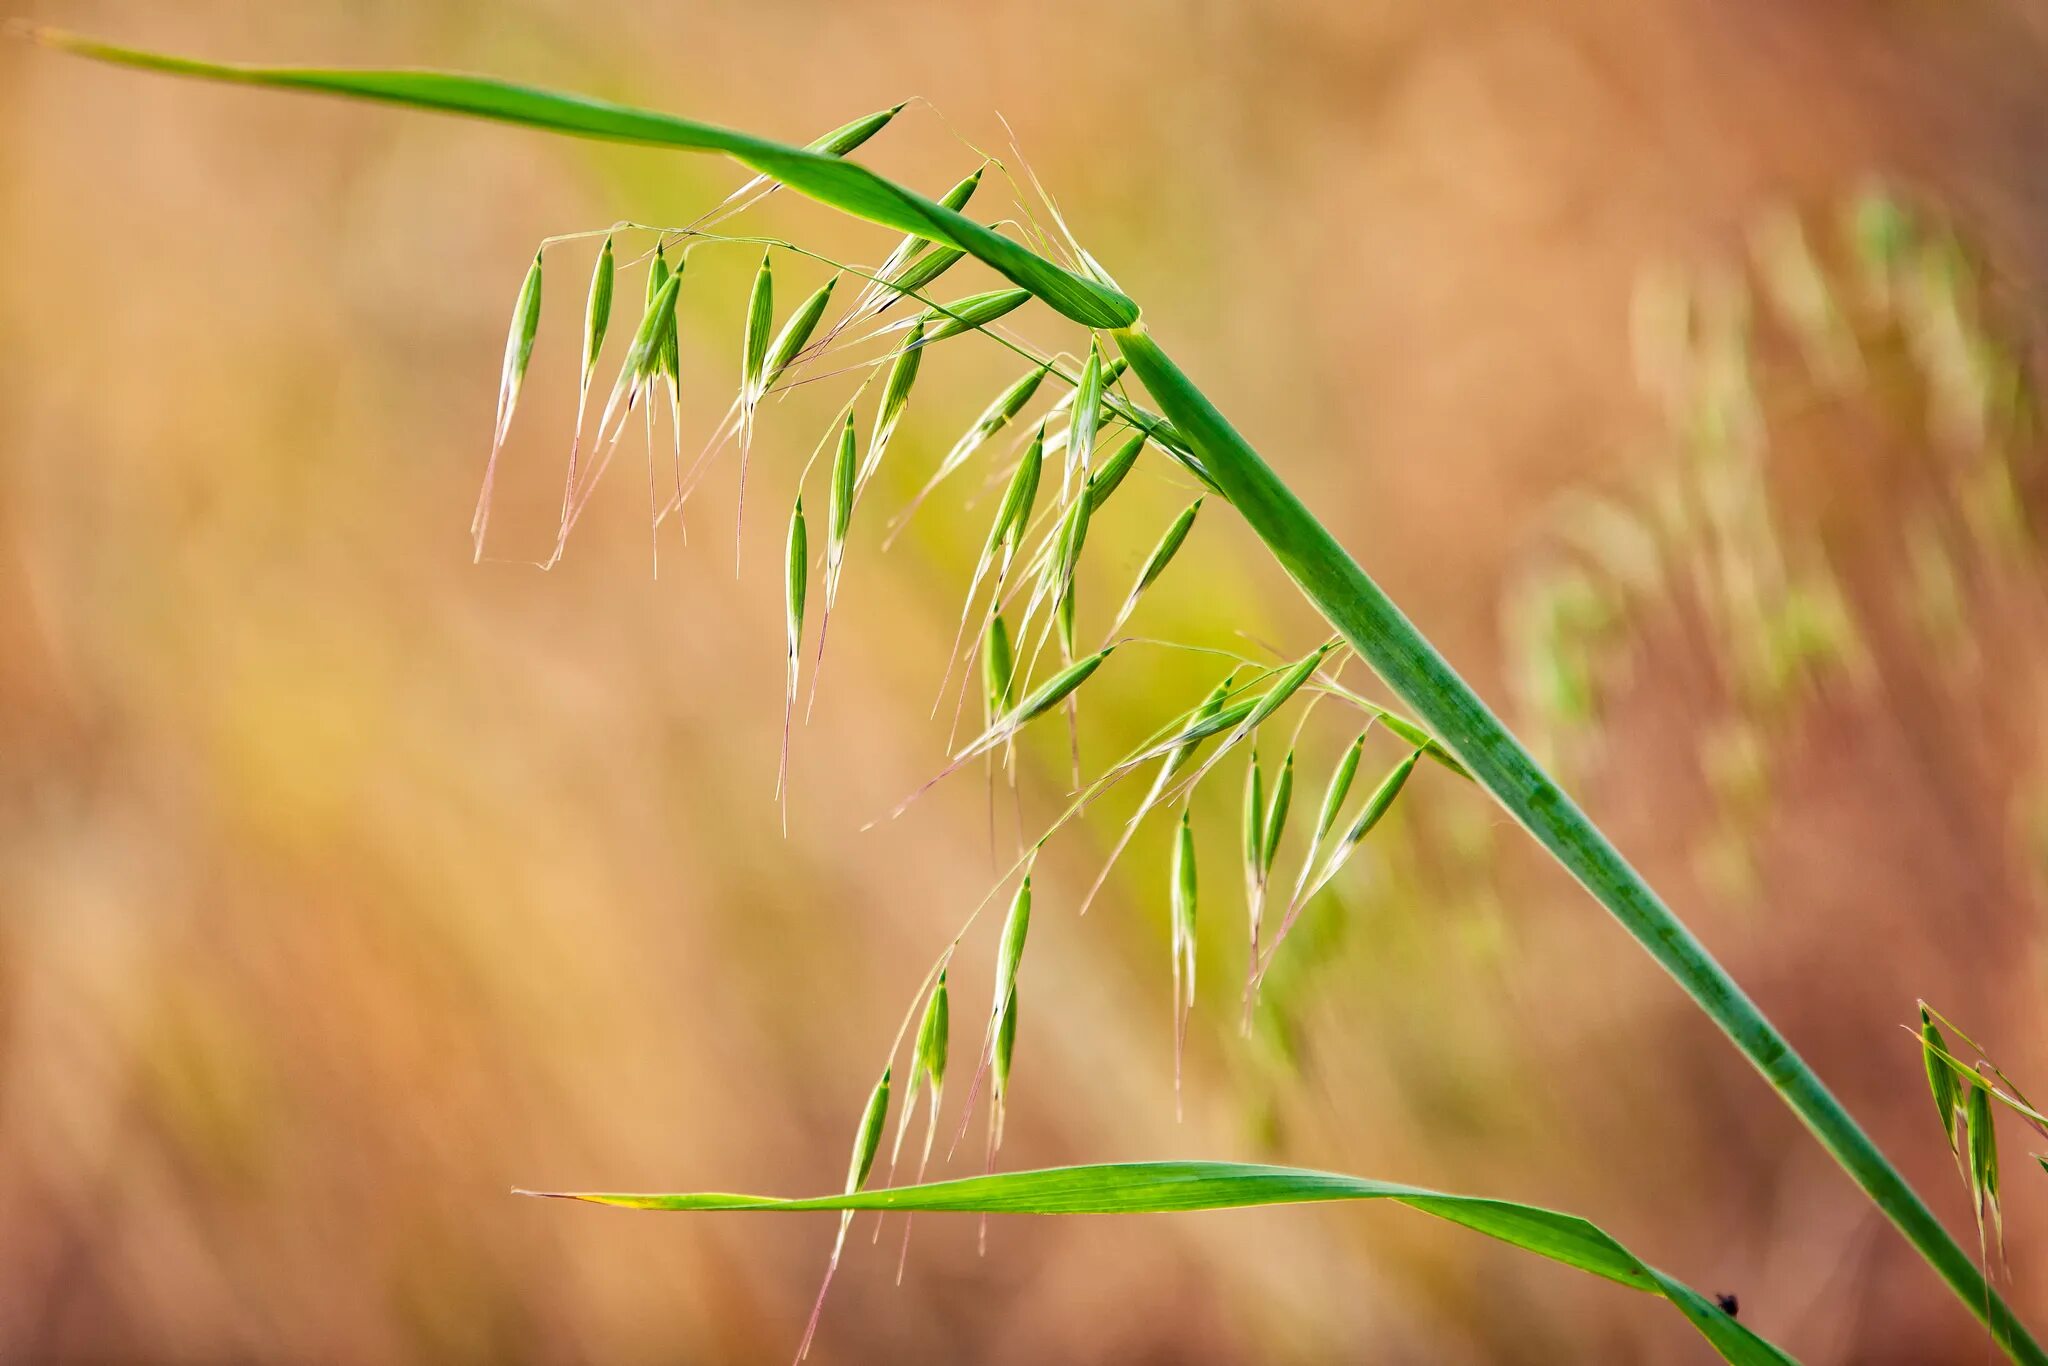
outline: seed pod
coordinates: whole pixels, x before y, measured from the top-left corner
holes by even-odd
[[[992,725],[997,718],[1009,710],[1014,700],[1014,652],[1007,627],[1001,613],[993,614],[983,638],[982,673],[985,724]]]
[[[1190,814],[1184,812],[1175,843],[1172,867],[1172,890],[1171,895],[1173,948],[1177,958],[1176,984],[1185,1008],[1192,1007],[1195,993],[1195,956],[1197,913],[1197,879],[1195,849]]]
[[[918,372],[923,346],[924,324],[920,321],[914,325],[901,350],[897,353],[886,378],[879,414],[867,455],[858,476],[858,486],[864,488],[878,466],[906,406]]]
[[[1332,880],[1357,847],[1382,819],[1400,793],[1421,754],[1420,750],[1412,752],[1396,766],[1371,796],[1350,827],[1342,836],[1308,894],[1311,898]]]
[[[1265,800],[1262,771],[1255,748],[1249,756],[1243,815],[1243,846],[1247,885],[1256,887],[1263,859]]]
[[[1319,842],[1334,827],[1354,779],[1361,759],[1363,747],[1370,727],[1360,732],[1339,763],[1326,790],[1317,823],[1315,838]]]
[[[787,655],[786,660],[785,708],[775,794],[781,806],[784,830],[787,834],[787,778],[790,734],[794,701],[799,681],[801,644],[808,575],[807,532],[800,493],[795,501],[787,534],[785,567]]]
[[[836,274],[810,295],[789,319],[768,350],[763,381],[764,392],[772,388],[803,350],[824,314],[838,279]]]
[[[1294,752],[1291,748],[1280,764],[1280,777],[1273,782],[1273,802],[1266,809],[1265,842],[1259,853],[1259,881],[1263,883],[1273,870],[1273,857],[1280,852],[1280,833],[1287,828],[1287,811],[1294,802]]]
[[[1146,434],[1141,431],[1133,431],[1102,463],[1090,487],[1089,495],[1095,509],[1099,510],[1121,483],[1134,465],[1146,442]]]
[[[1042,425],[1011,478],[982,553],[984,561],[1001,545],[1013,551],[1016,543],[1028,525],[1042,471],[1044,440],[1044,429]]]
[[[1085,914],[1138,827],[1159,802],[1176,774],[1191,758],[1200,742],[1200,735],[1190,738],[1190,734],[1221,715],[1239,672],[1233,668],[1187,716],[1186,724],[1178,736],[1128,762],[1133,767],[1156,755],[1165,755],[1151,787],[1125,825],[1095,881],[1081,903],[1080,913]]]
[[[1198,498],[1175,519],[1150,555],[1128,595],[1111,630],[1112,634],[1121,627],[1135,607],[1141,595],[1164,571],[1185,541],[1201,508],[1203,500]],[[1132,446],[1133,450],[1144,441],[1141,435]]]
[[[1967,1100],[1967,1115],[1971,1184],[1980,1234],[1988,1212],[1999,1231],[1999,1238],[2002,1247],[2002,1216],[1999,1191],[1999,1167],[1995,1129],[1992,1116],[1990,1092],[1983,1081],[1972,1079]]]
[[[895,107],[877,112],[852,121],[810,143],[806,149],[832,156],[842,156],[860,146],[884,128],[905,105],[900,104]]]
[[[916,294],[925,289],[964,257],[966,253],[962,249],[946,245],[937,245],[929,248],[910,262],[888,282],[889,296],[881,305],[878,312],[900,299]]]
[[[786,618],[789,654],[793,662],[799,655],[807,587],[808,566],[806,525],[800,495],[796,499],[789,526],[786,547]]]
[[[1308,680],[1326,657],[1336,648],[1336,642],[1329,642],[1319,647],[1292,667],[1258,702],[1242,729],[1247,733],[1252,731],[1295,694]]]
[[[994,1040],[992,1063],[993,1095],[999,1112],[1007,1099],[1016,1041],[1018,1008],[1016,991],[1012,991],[1006,999]],[[998,1118],[995,1134],[995,1143],[999,1147],[1001,1139],[1001,1122]]]
[[[665,330],[673,322],[680,277],[671,273],[650,301],[641,319],[601,418],[598,430],[600,437],[611,427],[613,418],[622,408],[629,409],[637,399],[643,384],[657,372],[660,348]]]
[[[852,413],[848,411],[833,467],[828,508],[828,527],[826,605],[828,612],[835,602],[839,572],[855,500],[856,484],[857,441]]]
[[[918,1033],[915,1055],[916,1064],[930,1084],[933,1092],[933,1109],[938,1108],[939,1096],[944,1084],[949,1050],[950,1014],[947,975],[942,969],[937,980]]]
[[[593,272],[587,300],[580,388],[583,394],[587,394],[595,367],[608,327],[615,285],[615,260],[612,239],[608,236],[605,240]]]
[[[743,338],[742,404],[749,409],[756,406],[765,391],[766,364],[773,310],[772,254],[765,251],[752,286]]]
[[[871,1171],[879,1146],[888,1110],[891,1072],[886,1067],[868,1101],[858,1128],[849,1169],[846,1192],[851,1195],[863,1187]]]
[[[1923,1059],[1933,1099],[1952,1153],[1958,1150],[1956,1123],[1959,1100],[1954,1073],[1943,1056],[1947,1051],[1945,1039],[1925,1005],[1920,1008]]]
[[[933,246],[926,238],[913,234],[902,239],[874,274],[887,285],[872,284],[862,293],[870,314],[884,310],[909,293],[921,289],[965,256],[964,250],[948,245]],[[949,189],[937,202],[955,212],[962,211],[980,183],[984,169],[978,168]],[[921,257],[916,254],[929,247]]]
[[[542,255],[536,252],[516,299],[508,334],[501,376],[501,385],[496,426],[497,441],[502,442],[510,424],[523,383],[536,337],[542,301]]]
[[[984,292],[959,299],[942,310],[936,307],[926,310],[920,321],[933,325],[925,338],[926,345],[947,339],[966,331],[979,329],[1022,306],[1031,296],[1029,291],[1019,288]]]
[[[1063,648],[1067,657],[1071,658],[1074,652],[1073,632],[1075,597],[1079,560],[1089,530],[1091,502],[1084,487],[1082,495],[1073,499],[1056,533],[1055,554],[1046,564],[1047,577],[1033,596],[1034,604],[1043,592],[1049,592],[1053,600]],[[1031,615],[1027,606],[1026,618]]]
[[[498,459],[510,427],[537,333],[542,296],[542,255],[537,251],[517,295],[508,333],[492,444],[472,521],[473,554],[478,561],[482,556]]]
[[[926,1155],[928,1161],[930,1141],[942,1103],[950,1033],[950,1013],[946,971],[941,969],[929,996],[916,1038],[911,1072],[904,1092],[897,1133],[892,1145],[892,1171],[900,1157],[903,1141],[914,1115],[921,1084],[928,1080],[931,1088]]]
[[[955,468],[983,444],[1007,426],[1033,397],[1049,370],[1049,366],[1040,366],[1021,377],[993,400],[949,452],[941,468]]]
[[[1091,464],[1094,453],[1095,435],[1099,424],[1101,399],[1104,385],[1102,356],[1098,347],[1091,340],[1089,356],[1082,369],[1076,388],[1068,434],[1066,468],[1070,471],[1078,465],[1084,479],[1092,473]]]
[[[1086,681],[1116,647],[1111,645],[1070,665],[1030,695],[1013,710],[1005,728],[1013,730],[1050,710]]]
[[[999,1020],[1005,1003],[1012,997],[1029,927],[1032,901],[1031,876],[1027,873],[1020,884],[1006,916],[1000,938],[992,1013]]]

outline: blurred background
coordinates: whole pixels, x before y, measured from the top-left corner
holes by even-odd
[[[507,308],[538,239],[614,222],[685,223],[740,181],[725,163],[113,71],[5,43],[0,74],[0,1360],[28,1362],[781,1362],[792,1352],[831,1237],[832,1217],[655,1217],[510,1198],[509,1187],[825,1191],[838,1185],[856,1115],[921,976],[993,878],[986,788],[974,771],[864,832],[942,762],[946,719],[926,716],[988,505],[977,469],[944,488],[885,557],[878,515],[857,530],[817,711],[795,740],[790,836],[777,823],[782,527],[797,474],[845,391],[800,396],[763,418],[737,582],[728,457],[650,562],[637,430],[555,571],[542,574],[571,427],[587,242],[550,252],[542,335],[500,477],[489,562],[471,565],[467,523],[487,447]],[[804,140],[866,111],[923,95],[861,156],[934,193],[1015,138],[1074,226],[1208,390],[1486,695],[1498,700],[1970,1245],[1975,1231],[1906,1034],[1920,995],[1957,1017],[2019,1081],[2048,1084],[2040,961],[2048,818],[2042,461],[2034,404],[2048,224],[2048,34],[2031,6],[1509,3],[989,5],[707,3],[13,4],[9,14],[220,58],[481,68]],[[1469,786],[1429,766],[1337,891],[1314,904],[1243,1039],[1233,759],[1204,792],[1204,996],[1190,1032],[1185,1121],[1174,1121],[1162,830],[1141,834],[1089,917],[1072,915],[1131,798],[1054,842],[1041,863],[1005,1165],[1183,1156],[1285,1161],[1558,1206],[1587,1216],[1811,1363],[1988,1361],[1985,1336],[1671,983]],[[863,1224],[827,1309],[814,1361],[1704,1362],[1708,1349],[1663,1305],[1392,1207],[994,1223],[980,1259],[971,1218],[920,1220],[901,1287]],[[1216,500],[1135,629],[1221,649],[1302,651],[1321,628]],[[751,249],[702,249],[680,295],[685,428],[694,450],[730,402]],[[961,342],[929,358],[880,490],[893,511],[1015,366]],[[1134,648],[1088,688],[1083,751],[1098,766],[1206,688],[1215,660]],[[1150,455],[1091,536],[1083,631],[1098,631],[1187,482]],[[2048,1190],[2007,1129],[2011,1296],[2048,1331]],[[753,224],[873,262],[892,240],[778,195]],[[1049,821],[1069,777],[1063,735],[1023,746],[1022,819]],[[955,966],[956,1057],[971,1053],[994,946],[983,922]],[[1328,707],[1303,731],[1298,822],[1350,732]],[[1015,315],[1019,334],[1074,344],[1043,310]],[[784,304],[823,275],[787,259]]]

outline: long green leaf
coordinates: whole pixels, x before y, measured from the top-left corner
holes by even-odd
[[[1391,1200],[1636,1290],[1664,1296],[1702,1333],[1726,1361],[1744,1366],[1785,1366],[1794,1360],[1688,1287],[1648,1265],[1600,1228],[1576,1216],[1514,1202],[1452,1194],[1324,1171],[1216,1162],[1150,1162],[1066,1167],[1001,1174],[808,1199],[788,1199],[724,1193],[653,1194],[520,1192],[638,1210],[665,1211],[805,1211],[884,1210],[1042,1214],[1116,1214],[1181,1212],[1340,1201]]]
[[[612,141],[720,153],[856,217],[958,246],[1065,315],[1092,328],[1110,328],[1136,374],[1163,407],[1167,424],[1143,424],[1172,450],[1191,450],[1189,466],[1230,500],[1319,610],[1483,786],[1601,902],[1728,1035],[1842,1166],[1990,1330],[1994,1341],[2025,1366],[2048,1366],[2048,1356],[1846,1110],[1715,960],[1426,639],[1137,322],[1138,306],[1114,289],[1066,270],[956,213],[843,159],[663,114],[481,77],[416,71],[342,71],[224,65],[140,51],[44,28],[28,30],[37,41],[95,59],[168,73],[261,86],[322,92],[457,113]]]
[[[326,69],[217,63],[138,50],[48,28],[30,30],[38,42],[99,60],[167,73],[248,85],[316,92],[471,116],[610,141],[722,154],[801,193],[859,218],[966,250],[1073,320],[1097,328],[1129,325],[1138,319],[1137,306],[1115,289],[1065,270],[969,218],[840,157],[670,115],[477,75],[419,70]]]

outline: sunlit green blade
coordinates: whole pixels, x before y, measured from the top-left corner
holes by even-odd
[[[725,155],[799,192],[862,219],[964,249],[1073,320],[1091,327],[1127,326],[1137,320],[1137,306],[1119,292],[1066,270],[976,222],[842,158],[679,117],[477,75],[419,70],[321,69],[216,63],[132,49],[50,29],[35,29],[37,41],[95,59],[174,74],[251,85],[331,94],[489,119],[578,136]]]
[[[761,1211],[884,1210],[1050,1214],[1162,1213],[1339,1201],[1389,1199],[1633,1289],[1666,1297],[1709,1341],[1725,1361],[1745,1366],[1784,1366],[1794,1360],[1696,1293],[1645,1263],[1601,1229],[1576,1216],[1500,1200],[1455,1195],[1335,1173],[1268,1166],[1202,1162],[1159,1162],[1069,1167],[1001,1174],[822,1198],[785,1200],[750,1195],[574,1193],[559,1197],[632,1209],[666,1211],[755,1210]]]

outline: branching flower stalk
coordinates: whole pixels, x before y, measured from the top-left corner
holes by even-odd
[[[192,77],[351,96],[606,140],[726,155],[758,174],[742,201],[768,180],[906,236],[897,262],[868,276],[916,272],[919,261],[975,258],[1014,285],[914,319],[890,352],[891,384],[854,482],[856,503],[886,447],[923,347],[958,332],[993,337],[1078,395],[1061,433],[1039,433],[1038,459],[1059,453],[1062,479],[1050,536],[1031,559],[1034,588],[1057,624],[1093,493],[1097,440],[1106,419],[1126,424],[1231,505],[1338,634],[1414,714],[1412,722],[1349,695],[1411,749],[1334,847],[1327,810],[1310,848],[1323,866],[1305,878],[1307,890],[1369,830],[1426,753],[1469,775],[1572,874],[1719,1026],[2016,1362],[2048,1366],[2048,1357],[1856,1122],[1709,952],[1157,342],[1139,312],[1052,211],[1059,235],[1041,234],[1038,251],[845,158],[851,144],[799,147],[672,116],[475,77],[411,71],[339,71],[221,65],[127,49],[38,29],[38,41],[97,59]],[[779,1202],[736,1196],[582,1196],[637,1208],[909,1208],[1037,1211],[1179,1209],[1299,1200],[1390,1197],[1670,1300],[1730,1362],[1785,1362],[1783,1353],[1583,1222],[1551,1212],[1287,1169],[1175,1164],[1020,1173],[881,1191],[863,1190],[887,1114],[887,1071],[863,1115],[846,1194],[825,1201]],[[1254,699],[1196,718],[1204,702],[1150,743],[1151,755],[1186,764],[1189,743],[1223,737],[1177,789],[1165,770],[1154,787],[1161,801],[1191,792],[1211,768],[1300,691],[1342,698],[1348,693],[1323,673],[1340,643],[1335,639],[1273,676]],[[1008,745],[1022,728],[1072,696],[1121,643],[1117,637],[1033,687],[1024,649],[1030,611],[1014,623],[1016,701],[955,756],[954,766]],[[635,404],[663,380],[663,345],[679,282],[671,276],[644,318],[599,428],[588,490]],[[1078,367],[1028,351],[991,326],[1028,294],[1089,332]],[[521,292],[507,349],[491,471],[523,379],[540,296],[539,259]],[[756,290],[737,417],[743,465],[756,409],[766,394],[766,287]],[[1005,1090],[1017,1016],[1014,989],[997,997],[985,1052]],[[1194,934],[1192,856],[1176,877],[1176,967]],[[1120,392],[1123,365],[1160,411],[1143,410]],[[887,279],[860,303],[878,313],[902,292]],[[1007,540],[992,536],[989,549],[1014,562],[1028,516]],[[1102,780],[1081,791],[1060,824],[1102,792]],[[800,595],[792,593],[791,658],[800,640]],[[1979,1086],[1966,1103],[1987,1110],[1992,1098]],[[1247,849],[1266,860],[1264,829]],[[869,135],[888,120],[879,114],[861,124]],[[990,1117],[1000,1137],[1000,1101]]]

